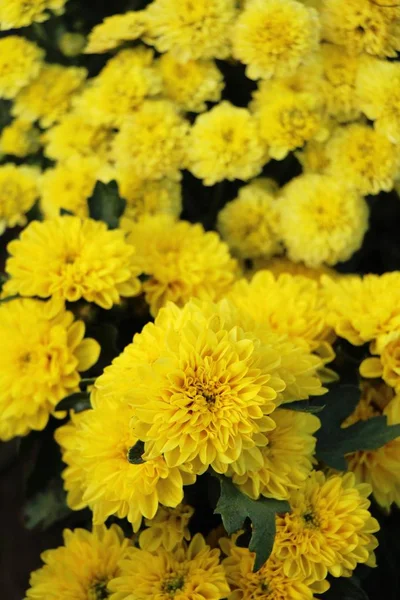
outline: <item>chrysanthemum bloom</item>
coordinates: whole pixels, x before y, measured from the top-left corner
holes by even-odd
[[[322,29],[322,37],[327,40],[336,44],[344,46],[348,52],[356,54],[366,53],[382,57],[394,57],[400,48],[400,9],[396,1],[376,0],[324,0],[320,14]]]
[[[378,543],[373,533],[379,531],[379,524],[371,515],[369,511],[370,502],[367,498],[372,488],[367,484],[356,484],[354,473],[349,473],[327,477],[320,471],[313,471],[301,489],[293,491],[290,498],[291,512],[276,516],[277,535],[275,539],[274,552],[283,565],[285,576],[303,580],[307,584],[326,579],[328,572],[335,577],[349,576],[359,563],[375,567],[375,556],[373,552]]]
[[[70,107],[73,95],[76,94],[86,78],[87,72],[85,68],[67,67],[55,64],[45,64],[36,78],[23,88],[16,97],[12,109],[12,114],[17,117],[33,122],[37,120],[44,129],[50,126],[67,112]]]
[[[193,600],[220,600],[226,597],[229,591],[223,568],[219,562],[219,549],[210,549],[201,534],[196,534],[189,544],[183,543],[170,553],[161,547],[155,553],[133,547],[127,551],[127,557],[119,563],[121,572],[108,586],[111,591],[110,600],[141,600],[145,598],[149,600]]]
[[[400,438],[397,438],[372,451],[360,451],[346,456],[348,467],[355,475],[357,482],[371,484],[374,498],[379,505],[388,510],[393,502],[400,506]],[[346,427],[361,420],[365,421],[375,416],[385,415],[389,425],[400,424],[400,395],[394,396],[393,389],[381,382],[362,382],[362,396],[353,414],[341,426]]]
[[[0,330],[2,338],[0,353],[0,439],[7,440],[18,435],[25,435],[31,430],[43,430],[50,416],[59,400],[77,390],[80,379],[79,371],[84,371],[91,367],[98,359],[100,348],[97,342],[91,338],[84,339],[85,328],[83,322],[74,320],[71,312],[65,311],[62,302],[52,301],[47,303],[29,299],[16,299],[0,305]]]
[[[30,587],[26,593],[26,600],[58,600],[62,599],[87,600],[95,600],[109,597],[107,586],[108,582],[122,573],[119,567],[121,559],[125,557],[127,550],[131,545],[130,540],[126,539],[121,528],[114,524],[108,529],[103,526],[94,527],[92,532],[81,529],[69,530],[64,530],[64,545],[52,550],[48,550],[41,555],[44,566],[31,574]]]
[[[25,214],[31,209],[39,195],[38,185],[38,181],[40,173],[36,168],[27,166],[17,166],[11,163],[8,163],[0,166],[0,235],[4,232],[7,227],[14,227],[17,225],[25,225],[27,221]]]
[[[60,209],[64,209],[80,217],[88,217],[88,205],[87,200],[91,196],[96,183],[96,175],[92,162],[74,157],[65,163],[59,163],[53,168],[45,170],[40,178],[39,185],[41,197],[40,205],[45,217],[58,217],[60,214]]]
[[[58,14],[63,12],[66,0],[2,0],[0,7],[0,30],[6,30],[28,26],[35,22],[43,22],[51,16],[51,12]]]
[[[126,41],[132,41],[141,37],[145,31],[146,17],[144,11],[129,11],[123,14],[116,14],[105,18],[103,22],[93,28],[89,35],[88,42],[84,52],[88,54],[95,53],[102,53],[114,49]]]
[[[177,180],[181,178],[180,170],[185,167],[185,158],[188,141],[189,124],[179,113],[176,106],[172,102],[165,100],[146,100],[131,118],[123,123],[114,143],[113,156],[118,168],[128,168],[139,179],[157,180],[166,177]]]
[[[159,52],[170,51],[181,62],[200,59],[227,58],[231,51],[230,42],[230,33],[233,22],[236,15],[235,0],[186,0],[154,0],[147,9],[147,24],[145,41],[155,46]]]
[[[392,272],[381,275],[367,275],[362,278],[357,276],[351,276],[335,280],[328,277],[323,277],[322,282],[326,291],[326,296],[328,300],[328,321],[334,328],[338,336],[345,338],[353,345],[362,345],[375,339],[379,336],[398,329],[400,325],[400,272]],[[379,298],[379,302],[372,302],[371,298]]]
[[[386,136],[369,126],[361,123],[355,123],[345,127],[336,129],[326,146],[326,154],[329,161],[327,172],[335,178],[346,182],[348,186],[353,188],[363,195],[372,194],[377,194],[381,191],[389,191],[393,188],[394,180],[399,175],[400,161],[397,146],[390,141]]]
[[[253,0],[247,4],[235,23],[232,36],[234,57],[247,65],[246,74],[251,79],[268,79],[274,76],[281,77],[292,75],[299,66],[317,50],[319,39],[319,19],[316,11],[294,0]]]
[[[109,125],[118,126],[126,119],[131,117],[146,97],[154,96],[160,93],[162,88],[161,77],[153,62],[154,52],[150,49],[141,47],[122,50],[109,61],[97,77],[91,80],[83,94],[75,100],[75,108],[93,122]]]
[[[170,300],[182,307],[192,297],[217,300],[223,296],[233,283],[238,269],[236,261],[230,256],[228,246],[221,240],[216,232],[205,232],[201,224],[192,224],[185,221],[178,221],[172,214],[160,214],[152,216],[144,216],[136,223],[127,219],[123,221],[123,226],[128,228],[129,234],[127,241],[135,247],[137,264],[148,277],[141,285],[153,316]]]
[[[198,116],[191,130],[187,148],[188,158],[188,168],[196,177],[203,180],[204,185],[212,185],[224,179],[232,180],[237,179],[247,180],[259,174],[268,157],[265,147],[259,136],[254,118],[247,109],[235,107],[227,101],[223,101],[208,112]]]
[[[194,509],[190,506],[186,505],[180,505],[175,508],[167,508],[159,505],[157,513],[153,519],[145,519],[145,525],[148,527],[140,533],[139,542],[141,548],[150,552],[156,552],[160,547],[170,552],[174,550],[178,544],[181,544],[183,540],[190,541],[190,534],[188,524],[194,513]]]
[[[370,350],[372,354],[377,356],[364,359],[360,366],[360,372],[364,378],[382,378],[386,383],[400,393],[400,332],[398,329],[386,334],[379,335],[378,339],[372,341],[370,345]]]
[[[136,435],[145,442],[145,459],[153,459],[162,455],[170,468],[181,465],[201,474],[211,465],[217,472],[225,472],[229,464],[239,459],[244,449],[252,449],[253,455],[257,453],[257,447],[267,445],[268,432],[276,427],[270,415],[283,398],[281,393],[291,386],[296,400],[308,393],[321,393],[321,385],[314,373],[320,362],[303,351],[296,353],[292,364],[292,346],[286,348],[281,339],[266,328],[263,340],[251,331],[242,327],[234,307],[225,301],[217,305],[207,302],[190,301],[181,309],[171,303],[159,313],[154,324],[147,324],[143,330],[95,383],[100,398],[116,397],[134,408],[135,419],[132,423]]]
[[[11,155],[23,158],[30,154],[36,153],[40,146],[39,136],[40,138],[40,132],[31,122],[20,119],[14,119],[8,126],[4,127],[0,135],[0,153],[7,155]]]
[[[18,93],[25,86],[37,76],[43,64],[42,60],[44,53],[42,49],[32,42],[22,37],[9,35],[0,39],[0,98],[13,99]]]
[[[168,52],[160,57],[158,64],[163,83],[163,91],[166,97],[180,106],[183,110],[191,112],[201,112],[206,110],[207,106],[206,102],[218,102],[221,97],[221,93],[224,86],[223,76],[213,60],[191,60],[185,63],[180,62],[172,53]]]
[[[260,178],[239,190],[238,197],[226,205],[219,213],[217,224],[219,232],[228,245],[233,254],[243,259],[263,257],[268,258],[283,251],[280,242],[278,212],[276,208],[275,187],[271,180]]]
[[[68,465],[63,474],[67,496],[68,505],[75,510],[79,510],[88,505],[93,512],[93,519],[96,524],[102,523],[110,516],[115,514],[120,518],[127,518],[136,532],[140,527],[143,518],[154,519],[160,503],[170,507],[177,507],[183,500],[183,485],[194,484],[195,476],[176,467],[168,468],[162,456],[139,464],[132,464],[129,460],[129,452],[138,441],[132,430],[133,411],[127,404],[102,398],[98,406],[93,398],[95,408],[73,417],[72,422],[58,429],[55,436],[63,451],[63,461]]]
[[[134,252],[133,247],[125,242],[123,231],[118,230],[110,231],[104,222],[70,216],[64,216],[43,222],[33,221],[22,232],[19,239],[11,241],[7,247],[10,256],[6,264],[6,271],[11,278],[3,288],[7,294],[18,294],[22,296],[57,297],[73,302],[81,298],[107,309],[120,302],[121,297],[134,296],[140,292],[139,271],[132,256]]]
[[[117,170],[116,177],[117,178],[120,196],[126,200],[126,205],[123,216],[121,220],[121,227],[129,231],[132,225],[132,221],[136,222],[146,215],[166,214],[178,218],[182,210],[182,192],[181,183],[167,178],[153,181],[139,179],[128,169]]]
[[[319,419],[315,415],[284,409],[278,409],[271,415],[277,427],[268,434],[268,445],[261,449],[262,463],[251,465],[251,457],[246,457],[246,449],[238,460],[230,465],[227,474],[239,488],[253,499],[258,499],[259,495],[279,499],[288,499],[291,491],[300,487],[311,471],[316,440],[313,435],[320,427]]]
[[[280,230],[282,239],[287,249],[288,255],[291,260],[304,262],[307,266],[317,267],[324,263],[330,265],[349,259],[361,246],[368,227],[369,210],[366,202],[356,191],[347,187],[347,182],[342,173],[339,179],[327,175],[305,174],[294,179],[284,188],[279,206],[281,223]]]

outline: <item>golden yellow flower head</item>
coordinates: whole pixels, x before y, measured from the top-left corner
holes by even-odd
[[[316,268],[307,267],[302,263],[296,263],[290,260],[285,256],[272,258],[271,260],[254,260],[252,267],[246,274],[247,277],[252,277],[257,272],[261,270],[267,270],[272,272],[276,277],[284,273],[306,277],[319,283],[322,275],[325,274],[334,277],[337,275],[333,269],[323,266]]]
[[[320,427],[319,419],[315,415],[284,409],[278,409],[271,415],[277,427],[268,434],[268,445],[261,449],[262,461],[251,464],[251,451],[244,450],[243,455],[236,462],[229,465],[227,473],[241,490],[253,499],[258,499],[260,495],[277,499],[288,499],[291,491],[300,487],[311,471],[315,449],[316,440],[313,435]]]
[[[203,180],[204,185],[212,185],[224,179],[232,180],[237,179],[247,180],[259,174],[263,166],[268,161],[268,155],[258,133],[255,120],[247,109],[235,107],[229,102],[223,101],[208,112],[198,116],[191,130],[187,148],[189,170],[198,178]]]
[[[85,49],[85,53],[89,54],[94,53],[102,53],[114,49],[126,41],[132,41],[141,37],[145,30],[146,22],[146,17],[144,11],[129,11],[122,14],[116,14],[106,18],[99,25],[95,26],[89,35],[88,43]]]
[[[35,22],[43,22],[51,16],[51,12],[55,13],[59,15],[63,12],[65,4],[67,0],[2,0],[0,7],[0,30],[6,30],[28,26]]]
[[[38,184],[39,172],[36,168],[27,166],[17,166],[11,163],[8,163],[0,166],[0,235],[9,227],[14,227],[17,225],[25,225],[27,221],[25,214],[31,209],[39,195]]]
[[[129,549],[125,560],[120,563],[121,574],[110,583],[109,587],[111,591],[110,600],[140,600],[144,598],[157,598],[157,600],[169,600],[173,598],[177,600],[221,600],[226,597],[229,592],[229,587],[226,581],[223,567],[219,563],[220,550],[209,548],[201,534],[196,534],[189,544],[183,543],[170,553],[160,547],[155,553],[136,548]]]
[[[398,329],[400,325],[400,272],[392,272],[381,275],[367,275],[362,278],[357,276],[351,276],[335,280],[325,276],[322,279],[328,301],[328,321],[334,328],[338,336],[345,338],[353,345],[362,345],[375,339],[379,336]],[[373,302],[374,298],[380,302]]]
[[[39,149],[40,145],[39,136],[40,138],[40,132],[31,122],[21,119],[14,119],[9,125],[3,128],[0,137],[0,153],[16,156],[22,158],[34,153]]]
[[[91,161],[83,160],[74,157],[65,163],[58,163],[54,168],[48,169],[42,174],[39,184],[41,197],[40,204],[42,210],[46,218],[58,217],[60,214],[60,209],[64,209],[80,217],[88,217],[88,205],[87,201],[93,191],[96,181],[95,170]]]
[[[94,409],[74,416],[72,422],[58,429],[55,436],[63,451],[63,461],[68,465],[63,474],[64,484],[68,494],[67,499],[68,505],[76,511],[88,505],[93,512],[93,522],[100,525],[110,516],[115,514],[120,518],[127,518],[136,532],[139,529],[143,518],[154,519],[160,503],[169,507],[177,507],[183,501],[183,485],[193,484],[197,477],[176,467],[170,469],[162,456],[135,465],[129,461],[129,452],[138,441],[133,432],[132,426],[133,412],[127,403],[119,402],[114,399],[104,398],[97,404],[94,397]]]
[[[373,355],[379,355],[364,359],[360,366],[360,372],[364,378],[382,378],[388,385],[392,387],[398,392],[400,392],[400,331],[396,329],[386,334],[379,335],[377,339],[372,341],[370,345],[370,350]]]
[[[120,195],[126,200],[126,205],[123,218],[121,220],[121,226],[129,231],[132,221],[137,222],[143,217],[148,215],[166,214],[178,218],[182,210],[182,194],[181,183],[167,178],[153,181],[139,179],[130,169],[126,168],[117,171],[116,176],[118,183]]]
[[[69,110],[73,95],[76,94],[86,78],[87,72],[85,68],[67,67],[55,64],[45,64],[35,79],[22,89],[15,99],[12,111],[13,115],[32,122],[38,121],[43,128],[47,128],[57,121]]]
[[[221,93],[224,86],[223,76],[213,60],[191,60],[184,63],[180,62],[172,53],[168,52],[160,57],[158,64],[163,83],[163,91],[166,97],[181,107],[184,111],[195,112],[202,112],[206,110],[207,106],[206,102],[218,102],[221,97]]]
[[[349,187],[353,188],[363,195],[370,194],[376,194],[382,191],[390,191],[393,187],[395,178],[399,176],[400,162],[397,146],[390,141],[386,136],[369,126],[361,123],[355,123],[344,127],[336,129],[333,135],[326,145],[326,153],[329,163],[327,171],[335,178],[345,181]]]
[[[129,234],[128,241],[135,247],[137,260],[141,271],[149,277],[143,284],[143,290],[153,316],[170,300],[181,306],[192,297],[217,300],[227,291],[234,281],[238,263],[230,256],[228,246],[221,240],[216,232],[205,232],[201,224],[191,224],[185,221],[177,221],[172,215],[159,214],[154,216],[143,217],[136,223],[124,221],[124,226],[129,226]]]
[[[11,35],[0,39],[0,98],[13,99],[21,89],[33,80],[38,74],[42,66],[42,61],[44,53],[42,49],[32,42],[22,37]]]
[[[268,79],[272,77],[284,77],[293,74],[299,66],[317,50],[319,39],[319,22],[317,12],[312,8],[307,7],[294,0],[254,0],[248,2],[236,21],[233,31],[233,54],[235,58],[247,65],[246,74],[251,79]]]
[[[81,529],[69,530],[64,530],[64,546],[44,552],[41,556],[44,566],[31,574],[30,587],[26,593],[26,600],[61,600],[59,598],[79,600],[96,600],[100,598],[107,598],[109,594],[107,587],[109,581],[121,574],[120,562],[125,556],[131,544],[129,540],[124,538],[123,530],[115,524],[108,529],[103,526],[94,527],[92,532]]]
[[[260,178],[241,188],[237,198],[230,202],[219,212],[217,225],[219,232],[228,245],[234,255],[244,259],[261,257],[266,258],[282,252],[279,234],[279,221],[275,195],[275,186],[272,180]]]
[[[79,371],[84,371],[91,367],[98,359],[100,347],[94,339],[84,338],[85,328],[83,321],[75,321],[71,312],[65,311],[62,302],[53,300],[49,302],[27,299],[16,299],[0,305],[0,330],[2,338],[0,353],[1,358],[0,381],[0,439],[7,440],[15,436],[25,435],[31,430],[43,430],[50,416],[59,400],[77,390],[80,379]]]
[[[139,271],[133,259],[134,250],[132,246],[126,243],[123,232],[119,230],[109,231],[103,222],[71,216],[64,216],[43,222],[33,221],[22,232],[19,239],[10,242],[7,249],[10,255],[6,264],[6,271],[11,277],[4,286],[5,293],[44,298],[51,296],[74,302],[81,298],[107,309],[120,302],[121,297],[134,296],[140,292]]]
[[[118,168],[128,168],[139,179],[151,179],[155,180],[167,177],[178,180],[181,178],[180,170],[184,168],[189,124],[179,113],[174,104],[166,100],[146,100],[131,118],[125,121],[115,139],[113,154]]]
[[[381,57],[394,57],[400,48],[400,8],[396,2],[387,2],[383,0],[324,0],[320,14],[322,29],[322,37],[329,41],[342,46],[350,53],[357,54],[364,52]]]
[[[190,534],[188,524],[194,513],[194,508],[187,505],[180,505],[175,508],[167,508],[160,505],[154,518],[150,520],[145,518],[145,525],[148,527],[140,533],[139,542],[141,548],[150,552],[156,552],[160,547],[169,552],[173,551],[183,540],[190,541]]]
[[[233,22],[236,15],[235,0],[186,0],[154,0],[147,9],[147,25],[145,41],[155,46],[159,52],[170,51],[181,62],[200,59],[227,58],[230,53],[230,33]]]
[[[373,533],[379,530],[379,524],[371,515],[369,511],[370,502],[368,498],[372,488],[367,484],[356,484],[355,477],[352,473],[327,477],[320,471],[313,471],[300,489],[292,492],[290,500],[291,512],[276,517],[277,532],[274,547],[274,552],[279,560],[283,561],[283,571],[287,577],[302,580],[308,584],[325,579],[328,573],[335,577],[349,576],[359,562],[371,566],[375,565],[374,549],[378,544]]]
[[[323,264],[332,265],[350,258],[354,252],[361,247],[368,225],[369,211],[367,203],[356,191],[347,187],[345,181],[327,175],[305,174],[294,179],[284,188],[279,206],[281,223],[281,236],[287,249],[289,258],[295,261],[303,261],[307,266],[318,267]]]

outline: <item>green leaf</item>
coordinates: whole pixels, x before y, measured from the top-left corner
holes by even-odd
[[[127,454],[128,461],[132,464],[139,465],[137,464],[142,464],[145,462],[142,457],[142,456],[144,452],[144,442],[143,442],[139,440],[134,446],[130,448]]]
[[[74,216],[74,213],[64,208],[60,208],[60,212],[59,210],[60,216]]]
[[[289,512],[290,508],[288,502],[274,499],[261,498],[257,501],[252,499],[245,495],[234,485],[230,479],[220,476],[219,477],[221,489],[220,497],[214,512],[221,515],[223,524],[229,536],[241,528],[248,517],[252,523],[252,534],[249,549],[255,552],[256,556],[254,568],[257,570],[264,564],[270,555],[272,550],[276,531],[275,518],[275,514]]]
[[[0,299],[0,304],[3,304],[19,298],[20,298],[20,295],[18,294],[14,294],[16,295],[11,295]]]
[[[55,411],[63,411],[74,410],[74,412],[78,413],[91,408],[90,397],[90,393],[82,391],[80,392],[76,392],[66,397],[59,402],[55,407]]]
[[[25,526],[28,530],[36,529],[44,530],[69,515],[71,511],[68,507],[66,501],[66,495],[62,485],[62,481],[55,479],[50,482],[44,491],[40,491],[27,501],[24,507]]]
[[[107,184],[98,181],[95,187],[92,195],[88,200],[89,213],[91,218],[105,222],[111,230],[118,227],[119,223],[119,219],[125,209],[126,201],[120,197],[116,181],[112,181]]]
[[[321,400],[326,405],[320,416],[321,427],[316,434],[317,439],[316,452],[317,458],[332,468],[343,471],[347,470],[345,455],[361,450],[374,450],[400,436],[400,425],[388,426],[386,416],[373,417],[366,421],[360,421],[346,428],[341,427],[342,423],[354,410],[360,398],[361,392],[358,387],[350,385],[339,385],[332,388]]]
[[[369,600],[365,591],[361,588],[357,579],[353,577],[347,578],[341,577],[343,578],[331,578],[330,581],[331,587],[323,596],[324,600]]]
[[[313,414],[317,414],[324,410],[325,405],[313,404],[308,400],[300,401],[285,403],[279,406],[280,409],[286,409],[295,411],[306,412]]]

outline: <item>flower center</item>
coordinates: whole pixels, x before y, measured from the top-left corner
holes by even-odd
[[[175,575],[166,580],[163,584],[162,589],[163,592],[173,597],[177,591],[182,589],[184,586],[184,577],[181,575]]]
[[[107,582],[103,580],[104,581],[98,581],[92,584],[89,591],[88,600],[103,600],[108,598],[109,597],[109,593],[107,589]]]
[[[302,515],[302,517],[306,527],[310,528],[314,528],[318,527],[319,523],[319,521],[317,517],[314,512],[310,509]]]

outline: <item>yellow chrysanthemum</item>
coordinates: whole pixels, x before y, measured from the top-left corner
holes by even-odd
[[[324,0],[322,6],[320,14],[323,38],[336,44],[344,46],[348,52],[358,54],[364,52],[382,57],[394,57],[400,48],[400,8],[395,1],[375,0]]]
[[[128,404],[102,398],[98,406],[94,397],[94,409],[74,416],[71,422],[57,430],[55,436],[63,451],[63,461],[68,465],[63,473],[68,505],[76,511],[88,505],[93,512],[93,519],[96,524],[102,523],[110,516],[114,514],[121,518],[127,518],[136,532],[140,527],[143,518],[154,519],[160,503],[170,507],[177,507],[183,501],[183,485],[194,484],[195,476],[185,472],[176,467],[168,468],[163,456],[138,464],[132,464],[128,458],[129,451],[138,441],[132,430],[132,419],[134,414]]]
[[[400,332],[398,329],[386,334],[381,335],[370,344],[370,350],[373,355],[379,355],[364,359],[360,366],[360,372],[364,378],[382,378],[386,383],[400,393]]]
[[[113,155],[118,167],[130,169],[133,175],[140,179],[150,179],[155,180],[167,177],[178,180],[181,178],[180,169],[184,168],[189,123],[181,117],[174,104],[166,100],[146,100],[129,120],[123,123],[120,130],[115,139]]]
[[[229,587],[226,581],[223,567],[219,563],[220,550],[209,548],[201,534],[196,534],[188,545],[183,543],[171,552],[161,548],[154,552],[133,548],[128,550],[126,559],[120,562],[121,574],[111,582],[109,587],[111,591],[110,600],[141,600],[145,598],[149,600],[193,600],[223,600],[229,592]]]
[[[318,267],[323,264],[332,265],[350,258],[354,252],[361,247],[368,225],[369,211],[367,203],[355,190],[348,189],[345,181],[327,175],[305,174],[291,181],[283,190],[279,206],[281,227],[280,228],[281,236],[291,260],[304,262],[307,266]]]
[[[65,4],[67,0],[2,0],[0,7],[0,30],[6,30],[28,26],[35,22],[42,22],[49,18],[53,12],[59,15],[63,12]]]
[[[217,223],[219,232],[233,253],[240,258],[251,259],[262,257],[268,258],[283,251],[280,243],[278,211],[276,207],[275,188],[274,184],[271,180],[260,178],[239,190],[238,197],[226,205],[219,213]]]
[[[188,524],[194,513],[194,509],[190,506],[186,505],[180,505],[175,508],[167,508],[159,505],[157,513],[152,520],[145,519],[145,525],[148,527],[140,533],[139,542],[141,548],[150,552],[154,552],[161,548],[169,552],[173,551],[183,540],[190,541],[190,534]]]
[[[129,230],[132,221],[136,222],[146,215],[166,214],[178,218],[182,210],[182,194],[181,183],[167,178],[154,181],[138,179],[136,175],[129,169],[117,170],[116,177],[117,178],[120,196],[126,200],[126,205],[121,223],[122,228]]]
[[[234,57],[247,65],[246,74],[251,79],[268,79],[274,76],[283,77],[293,74],[297,68],[317,50],[319,39],[319,22],[317,12],[313,9],[305,6],[294,0],[253,0],[247,4],[235,23],[233,31],[233,53]]]
[[[27,221],[25,214],[31,209],[39,195],[38,186],[39,172],[36,168],[27,166],[17,166],[11,163],[0,165],[0,235],[4,232],[7,227],[14,227],[17,225],[25,225]]]
[[[0,39],[0,98],[12,99],[19,93],[21,89],[32,81],[38,74],[42,66],[42,61],[44,53],[42,49],[32,42],[22,37],[11,35]]]
[[[334,277],[338,274],[334,270],[328,267],[322,266],[315,268],[308,267],[302,263],[296,263],[290,260],[286,257],[276,257],[270,260],[254,260],[252,267],[246,274],[246,276],[251,278],[255,273],[261,270],[267,270],[272,272],[276,278],[280,275],[284,273],[292,275],[299,275],[306,277],[319,283],[322,275],[325,274]]]
[[[104,222],[70,216],[64,216],[43,222],[33,221],[22,232],[19,239],[11,241],[7,248],[10,255],[6,264],[6,271],[11,277],[2,289],[8,294],[18,294],[22,296],[57,297],[73,302],[81,298],[107,309],[120,302],[121,297],[134,296],[140,292],[139,271],[132,257],[134,253],[133,247],[125,242],[123,231],[118,230],[110,231]]]
[[[126,41],[132,41],[141,37],[145,30],[146,24],[146,14],[142,11],[129,11],[123,14],[116,14],[106,18],[102,23],[94,27],[89,36],[87,45],[84,52],[88,54],[95,53],[102,53],[114,49]]]
[[[151,313],[155,316],[160,308],[170,300],[182,307],[191,297],[216,300],[223,296],[234,281],[237,268],[236,261],[230,256],[228,246],[219,239],[217,232],[205,232],[201,224],[191,224],[185,221],[177,221],[172,215],[161,214],[154,216],[145,216],[137,223],[129,222],[129,233],[128,241],[135,247],[137,260],[141,271],[149,277],[142,285],[146,300],[150,306]]]
[[[361,345],[375,339],[379,336],[398,329],[400,325],[400,272],[391,272],[379,276],[375,275],[367,275],[363,277],[351,276],[334,280],[326,276],[321,279],[325,288],[328,301],[328,321],[334,328],[338,336],[345,338],[353,345]],[[379,302],[372,301],[375,297]]]
[[[29,299],[16,299],[0,305],[0,331],[2,342],[0,350],[0,439],[7,440],[15,436],[25,435],[31,430],[43,430],[50,416],[59,400],[77,390],[80,379],[79,371],[84,371],[91,367],[98,359],[100,348],[95,340],[88,338],[84,339],[85,327],[82,321],[74,321],[72,313],[64,310],[62,302],[52,301],[47,303]]]
[[[92,163],[75,157],[66,163],[58,163],[54,168],[46,170],[41,176],[39,184],[41,199],[40,204],[42,210],[46,218],[59,217],[61,208],[69,211],[80,217],[88,217],[88,205],[87,201],[93,191],[96,181],[95,171]]]
[[[326,153],[329,163],[328,172],[335,178],[342,180],[362,194],[376,194],[382,191],[389,191],[393,188],[394,180],[399,175],[400,161],[397,146],[390,141],[386,136],[367,125],[356,123],[346,127],[338,128],[326,145]]]
[[[179,105],[183,110],[193,112],[201,112],[206,110],[207,106],[206,102],[218,102],[221,97],[221,93],[224,86],[223,76],[213,60],[191,60],[184,63],[180,62],[172,53],[168,52],[160,57],[158,64],[163,83],[163,92],[169,99]]]
[[[388,510],[393,502],[400,506],[400,438],[397,438],[372,451],[360,451],[346,456],[348,467],[355,475],[357,482],[371,484],[373,495],[378,504]],[[353,414],[341,426],[346,427],[360,421],[365,421],[375,416],[385,415],[389,425],[400,424],[400,396],[394,396],[393,390],[385,384],[380,382],[376,383],[363,382],[361,398]]]
[[[373,533],[379,530],[379,524],[371,515],[369,511],[370,502],[367,498],[372,488],[367,484],[356,484],[355,477],[352,473],[327,477],[320,471],[313,471],[300,490],[293,491],[290,498],[291,512],[276,516],[277,532],[273,551],[283,564],[283,571],[287,577],[303,580],[307,584],[324,580],[329,572],[333,577],[349,576],[360,562],[375,567],[375,557],[373,551],[378,543]]]
[[[67,112],[70,107],[73,95],[76,94],[86,78],[87,72],[84,68],[69,67],[53,64],[45,64],[36,78],[25,87],[21,91],[16,97],[12,109],[12,114],[17,117],[33,122],[38,121],[43,128],[47,128],[57,121]]]
[[[39,131],[31,122],[20,119],[14,119],[11,124],[3,128],[0,137],[0,153],[16,156],[22,158],[34,153],[39,149],[40,145],[39,137],[40,135]]]
[[[311,471],[316,440],[313,435],[320,427],[319,419],[313,415],[285,409],[278,409],[271,415],[277,427],[268,434],[268,445],[261,449],[262,463],[251,465],[251,456],[247,457],[245,449],[239,460],[229,466],[227,474],[239,488],[253,499],[257,499],[260,495],[277,499],[288,499],[291,491],[300,487]]]
[[[147,27],[145,41],[155,46],[159,52],[170,51],[176,58],[182,62],[199,59],[227,58],[230,53],[230,32],[236,13],[235,0],[186,0],[154,0],[147,9]]]
[[[247,180],[259,174],[268,157],[264,145],[260,139],[254,119],[247,109],[235,107],[229,102],[223,101],[208,112],[198,116],[192,128],[188,143],[188,169],[198,178],[203,179],[204,185],[212,185],[224,179],[232,180],[237,179]]]
[[[26,600],[91,600],[96,600],[109,597],[108,582],[121,574],[120,561],[124,558],[131,543],[124,535],[122,529],[114,524],[108,529],[103,526],[94,527],[92,532],[81,529],[69,530],[64,530],[64,546],[44,552],[41,556],[44,566],[31,574],[30,587],[26,593]]]

